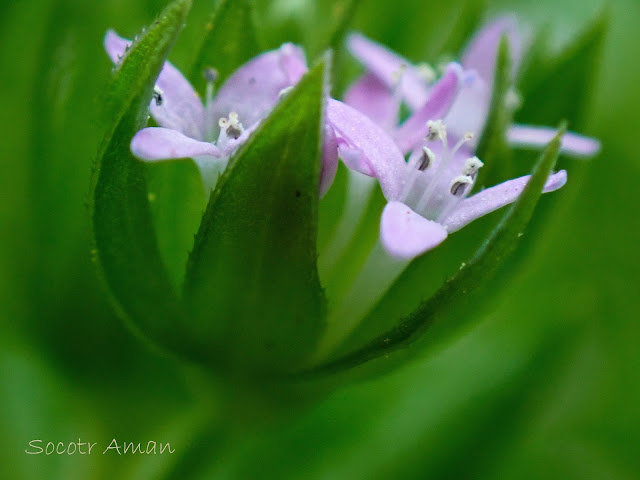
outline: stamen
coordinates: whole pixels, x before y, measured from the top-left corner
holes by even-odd
[[[206,82],[205,98],[204,133],[205,137],[213,136],[213,123],[215,120],[212,107],[214,94],[215,84],[220,75],[214,67],[207,67],[203,69],[203,76]]]
[[[473,157],[466,160],[463,168],[462,172],[464,176],[468,176],[475,180],[478,170],[484,165],[482,161],[477,157]]]
[[[402,63],[400,66],[397,70],[392,73],[392,80],[395,85],[399,85],[401,81],[403,76],[408,68],[407,64]]]
[[[470,141],[474,138],[474,134],[471,132],[467,132],[457,143],[451,151],[449,156],[452,158],[464,144]]]
[[[420,77],[424,79],[427,84],[434,82],[437,77],[437,73],[433,67],[427,63],[421,63],[416,66],[417,72]]]
[[[156,106],[161,106],[163,103],[163,96],[162,96],[164,92],[158,86],[154,86],[153,99],[155,102]]]
[[[237,112],[230,112],[228,118],[224,117],[220,118],[218,124],[220,128],[224,130],[227,135],[228,136],[235,139],[239,138],[244,131],[243,125],[239,121]]]
[[[407,171],[399,199],[401,201],[405,201],[413,189],[416,182],[421,173],[418,172],[423,172],[432,166],[436,159],[436,155],[430,148],[423,146],[422,150],[418,153],[417,151],[413,152],[407,166]]]
[[[435,161],[435,156],[434,152],[430,149],[428,147],[424,146],[422,150],[422,154],[417,165],[417,169],[421,171],[426,171]]]
[[[427,121],[428,132],[426,138],[427,141],[432,141],[438,139],[442,142],[443,148],[442,158],[440,160],[438,167],[435,172],[433,178],[426,190],[422,195],[417,204],[415,211],[419,212],[423,210],[428,206],[429,202],[433,195],[438,183],[437,180],[443,173],[446,169],[449,162],[453,155],[449,150],[446,126],[442,120]],[[459,148],[458,144],[455,149]]]
[[[218,71],[214,68],[210,67],[208,67],[203,70],[203,75],[207,83],[209,83],[214,84],[217,80],[219,75]]]
[[[474,181],[472,177],[467,175],[461,175],[454,178],[451,184],[450,193],[454,196],[459,197],[463,197],[466,193],[469,186],[473,184]]]
[[[428,132],[426,138],[427,141],[433,141],[439,139],[443,142],[445,142],[447,138],[447,133],[445,123],[441,120],[431,120],[427,122]]]

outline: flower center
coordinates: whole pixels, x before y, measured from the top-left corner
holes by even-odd
[[[241,136],[245,129],[239,119],[237,112],[230,112],[228,117],[223,117],[219,119],[218,124],[220,128],[219,136],[216,145],[222,148],[230,141],[237,139]]]
[[[429,146],[425,145],[419,150],[414,151],[408,161],[403,187],[399,200],[424,217],[436,221],[444,219],[471,190],[475,181],[478,171],[484,164],[476,157],[465,157],[461,148],[473,138],[473,134],[467,133],[451,148],[449,147],[446,126],[442,120],[427,122],[428,132],[425,140]]]
[[[425,62],[416,65],[416,70],[418,75],[429,85],[430,85],[436,80],[438,76],[436,70],[429,64]]]

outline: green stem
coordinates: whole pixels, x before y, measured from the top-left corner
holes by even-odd
[[[348,337],[378,302],[409,264],[409,260],[400,260],[389,256],[385,249],[378,241],[372,250],[365,264],[344,297],[329,312],[327,331],[318,348],[316,355],[317,359],[325,358]]]

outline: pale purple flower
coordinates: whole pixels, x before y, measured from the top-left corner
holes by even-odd
[[[278,49],[261,54],[248,62],[233,73],[214,95],[215,70],[211,69],[203,73],[207,79],[207,94],[203,102],[187,79],[170,62],[166,62],[156,82],[154,98],[150,105],[150,113],[159,126],[145,128],[136,133],[131,142],[131,151],[138,158],[147,161],[193,158],[200,170],[206,188],[211,188],[215,183],[218,173],[224,169],[230,156],[249,136],[289,89],[295,85],[307,71],[304,52],[298,47],[288,43]],[[332,182],[337,166],[336,145],[332,130],[326,126],[323,165],[319,189],[323,194]],[[131,42],[118,36],[114,31],[107,31],[104,42],[105,48],[112,61],[117,64],[124,55]]]
[[[409,260],[437,246],[451,233],[460,229],[476,219],[515,201],[526,186],[530,175],[510,180],[467,197],[473,187],[478,170],[483,163],[472,155],[467,144],[473,139],[469,134],[450,146],[446,127],[442,121],[432,121],[428,123],[427,144],[419,150],[413,151],[407,163],[401,151],[393,140],[382,128],[360,112],[341,102],[330,100],[327,109],[328,122],[333,126],[341,156],[349,166],[361,172],[377,178],[388,202],[382,214],[380,229],[380,240],[387,253],[394,258]],[[544,188],[545,192],[555,191],[566,183],[567,175],[564,170],[550,176]],[[432,97],[428,101],[435,102]]]
[[[348,49],[365,66],[367,73],[351,87],[345,96],[345,102],[364,113],[386,129],[393,127],[397,121],[399,99],[413,111],[420,109],[430,97],[435,71],[427,65],[413,65],[406,59],[359,34],[351,34],[348,39]],[[488,24],[475,35],[461,56],[461,66],[468,72],[465,84],[444,120],[451,138],[462,138],[468,131],[478,135],[482,133],[489,113],[499,43],[504,34],[509,40],[514,79],[518,69],[522,54],[522,45],[514,17],[502,17]],[[508,130],[507,139],[512,146],[526,148],[543,148],[556,133],[552,129],[513,124]],[[563,139],[561,150],[566,154],[576,156],[592,156],[599,152],[600,146],[599,141],[569,132]],[[509,95],[514,107],[518,100],[516,92],[512,91]],[[402,149],[405,153],[420,145],[403,145]],[[469,142],[469,146],[474,148],[476,139]]]

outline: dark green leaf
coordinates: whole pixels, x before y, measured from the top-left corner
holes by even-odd
[[[119,311],[141,328],[142,332],[162,344],[167,345],[176,337],[170,333],[180,313],[179,303],[159,254],[150,212],[143,164],[131,155],[129,147],[130,141],[135,132],[146,124],[149,104],[155,81],[170,49],[184,23],[191,4],[191,0],[175,0],[163,12],[155,23],[132,47],[117,68],[107,96],[107,118],[109,122],[102,146],[98,154],[94,176],[92,220],[96,254],[104,277]]]
[[[316,269],[316,245],[321,132],[326,67],[324,61],[311,70],[283,100],[232,160],[211,197],[188,264],[185,293],[192,310],[190,327],[203,341],[203,347],[228,375],[240,370],[282,371],[299,368],[299,362],[311,352],[324,328],[325,302]]]
[[[213,14],[211,20],[206,26],[207,32],[195,61],[190,78],[192,83],[201,94],[205,95],[206,83],[203,73],[207,68],[214,68],[218,74],[217,84],[223,82],[233,71],[260,52],[260,48],[254,21],[254,8],[252,0],[222,0]]]
[[[534,170],[532,177],[520,197],[509,209],[491,235],[471,259],[428,300],[391,330],[379,336],[365,346],[311,371],[311,375],[335,373],[361,366],[360,372],[357,370],[350,375],[363,375],[378,374],[396,367],[428,346],[442,341],[472,322],[474,317],[468,313],[474,309],[467,308],[470,296],[478,292],[484,284],[490,280],[507,257],[513,252],[523,231],[531,219],[545,183],[557,160],[562,136],[566,130],[564,126],[543,153]],[[372,361],[381,358],[379,362]]]
[[[498,51],[491,102],[488,117],[475,154],[486,164],[478,173],[477,187],[494,184],[509,177],[510,151],[506,141],[506,134],[512,119],[512,113],[507,103],[508,93],[512,86],[512,62],[508,38],[505,34],[501,40]]]
[[[517,75],[516,86],[520,92],[528,92],[545,77],[551,49],[551,29],[549,25],[544,25],[536,31],[529,47],[524,53]]]
[[[530,79],[523,87],[524,106],[517,114],[517,120],[524,123],[547,124],[566,119],[572,128],[579,128],[583,123],[588,100],[596,83],[594,79],[601,61],[601,52],[607,30],[608,15],[604,14],[597,18],[585,32],[555,58],[547,59],[545,68],[535,76],[535,84]]]

